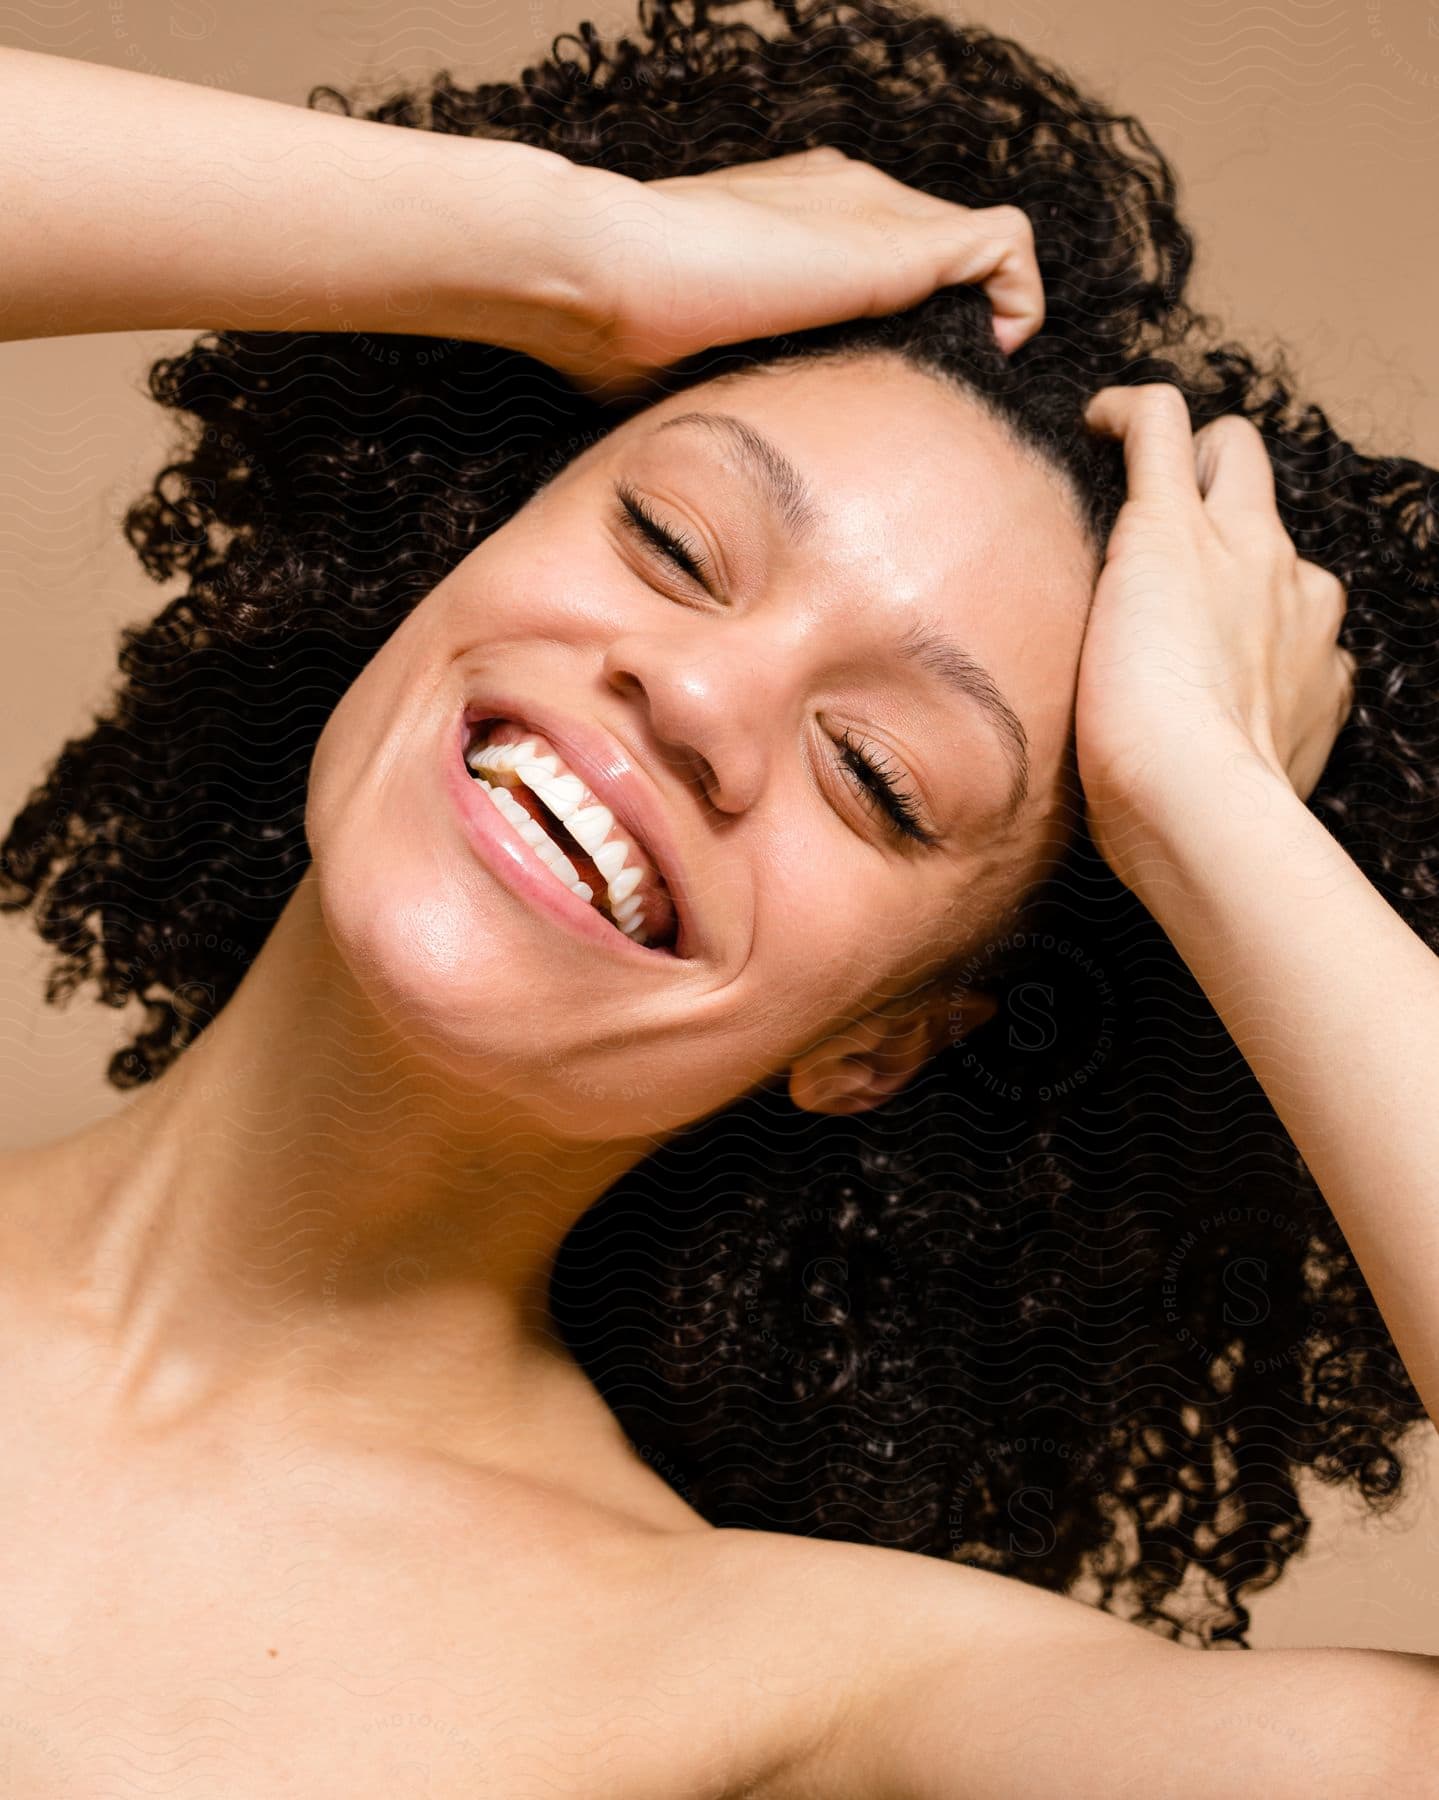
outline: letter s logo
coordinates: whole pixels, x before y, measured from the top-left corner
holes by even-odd
[[[1021,1556],[1038,1557],[1051,1552],[1057,1540],[1051,1517],[1053,1506],[1053,1491],[1033,1486],[1028,1486],[1017,1491],[1009,1500],[1008,1509],[1011,1519],[1027,1527],[1027,1541],[1021,1542],[1016,1532],[1011,1531],[1009,1540],[1010,1548]],[[1031,1496],[1043,1497],[1043,1507],[1026,1504]]]
[[[1271,1310],[1270,1299],[1265,1287],[1267,1276],[1267,1262],[1257,1257],[1248,1256],[1234,1259],[1226,1264],[1223,1274],[1223,1284],[1226,1294],[1234,1296],[1240,1304],[1233,1306],[1226,1299],[1223,1310],[1224,1323],[1232,1326],[1251,1327],[1260,1323],[1268,1317]],[[1253,1276],[1252,1286],[1247,1278]]]
[[[821,1257],[810,1262],[804,1270],[803,1281],[806,1295],[804,1309],[805,1322],[812,1325],[834,1324],[837,1313],[841,1319],[847,1319],[850,1311],[850,1296],[844,1285],[848,1278],[848,1264],[843,1258]]]
[[[1046,984],[1031,981],[1018,984],[1010,992],[1008,1009],[1011,1021],[1008,1036],[1011,1048],[1040,1052],[1051,1048],[1057,1036],[1053,1013],[1054,989]],[[1016,1023],[1029,1023],[1033,1036],[1032,1041],[1026,1041],[1016,1027]],[[1031,1008],[1032,996],[1040,996],[1040,1003]]]

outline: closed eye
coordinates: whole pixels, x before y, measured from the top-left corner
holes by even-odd
[[[839,761],[868,800],[877,800],[898,834],[926,845],[936,842],[934,835],[923,826],[913,795],[900,788],[889,771],[888,765],[879,760],[871,745],[862,747],[847,729],[839,740],[842,753]]]
[[[710,560],[689,538],[666,527],[650,512],[644,500],[627,482],[619,481],[614,486],[621,509],[619,517],[626,528],[650,546],[659,550],[671,563],[708,590],[701,572]]]

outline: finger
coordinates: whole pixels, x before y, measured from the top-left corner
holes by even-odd
[[[1045,297],[1037,260],[1032,222],[1020,207],[1005,205],[974,209],[952,208],[963,217],[958,230],[954,216],[942,217],[933,227],[943,247],[937,285],[982,283],[994,313],[994,332],[1002,350],[1009,355],[1041,328],[1045,315]]]
[[[1211,513],[1223,516],[1263,514],[1267,518],[1278,521],[1273,467],[1260,430],[1239,414],[1229,414],[1212,421],[1195,433],[1196,476],[1199,488]]]
[[[1195,466],[1194,439],[1188,408],[1181,391],[1173,384],[1159,382],[1101,388],[1084,408],[1084,418],[1091,428],[1122,439],[1129,498],[1143,504],[1199,500]]]

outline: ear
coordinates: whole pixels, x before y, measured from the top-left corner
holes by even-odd
[[[804,1051],[792,1064],[788,1080],[791,1103],[814,1113],[847,1114],[870,1110],[902,1089],[925,1062],[951,1041],[956,1029],[956,1005],[951,991],[941,988],[878,1011]],[[965,1034],[995,1014],[998,1001],[991,995],[967,989],[960,1004],[958,1027]]]

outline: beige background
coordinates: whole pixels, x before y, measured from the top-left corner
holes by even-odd
[[[1187,217],[1199,235],[1195,296],[1256,351],[1284,345],[1301,385],[1362,448],[1439,463],[1439,279],[1439,2],[1428,0],[1033,0],[962,13],[1060,63],[1085,87],[1143,121],[1177,168]],[[119,517],[164,460],[169,423],[142,392],[148,363],[192,335],[164,331],[0,344],[0,589],[8,616],[5,708],[0,713],[0,802],[6,822],[65,735],[84,730],[109,691],[119,626],[152,614],[166,595],[147,581],[119,532]],[[301,104],[310,85],[452,71],[466,79],[511,77],[585,17],[607,34],[634,23],[634,0],[448,0],[434,7],[379,0],[15,0],[0,9],[0,41]],[[1439,1652],[1439,1443],[1426,1425],[1412,1437],[1416,1479],[1410,1499],[1385,1521],[1365,1521],[1355,1500],[1314,1492],[1315,1538],[1278,1587],[1254,1603],[1256,1646],[1341,1644]],[[40,1142],[124,1102],[101,1078],[107,1052],[126,1035],[121,1016],[79,1000],[66,1014],[40,999],[46,951],[24,921],[0,922],[0,1145]]]

